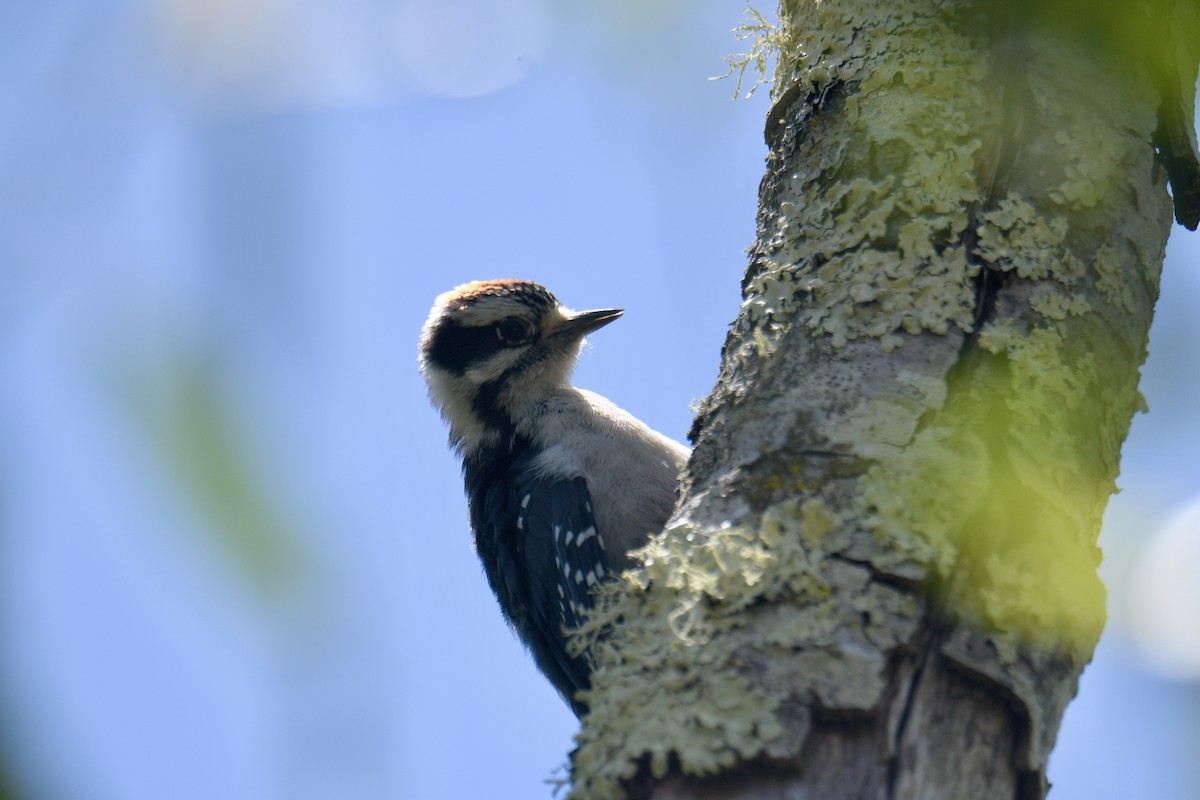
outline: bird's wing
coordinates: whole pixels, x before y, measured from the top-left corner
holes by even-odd
[[[597,528],[586,481],[581,476],[559,477],[539,475],[532,469],[519,474],[514,484],[516,509],[515,535],[532,591],[530,617],[563,671],[577,688],[587,688],[590,669],[585,657],[570,658],[565,649],[566,632],[579,626],[593,606],[591,591],[607,574],[608,565],[603,538]],[[551,568],[554,574],[543,574]]]

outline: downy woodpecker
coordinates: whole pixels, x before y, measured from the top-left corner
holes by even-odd
[[[533,656],[537,665],[579,717],[588,710],[575,694],[589,685],[590,665],[585,657],[571,657],[566,650],[566,632],[578,626],[592,605],[591,587],[631,564],[627,554],[663,528],[675,504],[678,480],[690,450],[652,429],[599,395],[572,387],[569,380],[585,335],[619,318],[621,309],[571,312],[541,285],[519,279],[470,282],[437,297],[421,335],[418,360],[432,399],[449,426],[451,445],[461,458],[475,548],[503,614]]]

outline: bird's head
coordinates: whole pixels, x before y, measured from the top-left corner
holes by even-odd
[[[459,449],[468,450],[507,431],[524,411],[554,390],[567,385],[585,335],[620,317],[621,309],[574,312],[562,306],[550,292],[539,284],[518,279],[468,282],[437,297],[420,337],[419,363],[433,401],[450,425],[452,440]]]

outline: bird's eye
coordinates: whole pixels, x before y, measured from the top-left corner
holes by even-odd
[[[524,342],[531,338],[533,334],[533,326],[528,320],[518,317],[510,317],[496,323],[496,331],[498,338],[507,343],[512,344]]]

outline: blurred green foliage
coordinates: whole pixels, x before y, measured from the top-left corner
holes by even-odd
[[[141,371],[133,383],[132,404],[153,448],[161,457],[175,481],[207,523],[215,543],[251,586],[270,595],[277,595],[301,576],[304,560],[299,533],[288,519],[280,499],[272,494],[269,481],[257,471],[270,461],[253,457],[248,444],[251,439],[240,430],[242,423],[225,395],[222,372],[205,359],[181,350],[166,362]]]

